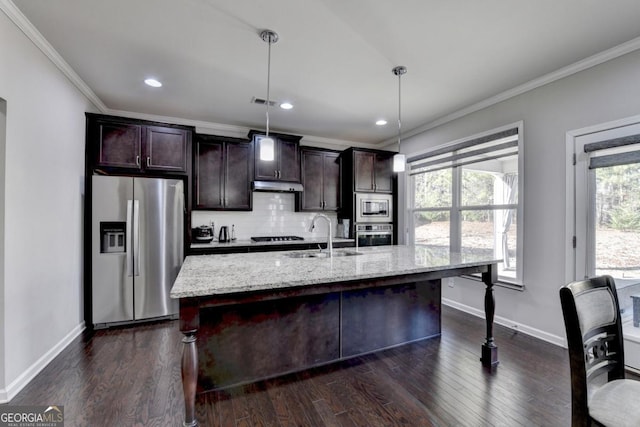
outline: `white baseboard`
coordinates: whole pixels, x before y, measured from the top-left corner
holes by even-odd
[[[567,348],[566,340],[564,336],[553,335],[543,331],[500,316],[494,316],[494,323],[508,328],[534,337],[558,346],[565,348]],[[485,314],[483,310],[479,310],[473,307],[465,305],[449,299],[443,298],[442,301],[443,304],[483,319],[485,318]]]
[[[57,356],[76,338],[85,330],[84,320],[72,330],[61,340],[39,359],[20,375],[10,384],[3,389],[0,389],[0,404],[7,403],[12,399],[39,373]]]

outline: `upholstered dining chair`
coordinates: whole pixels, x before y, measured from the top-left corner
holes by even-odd
[[[572,405],[572,426],[640,426],[640,381],[625,379],[624,354],[623,338],[618,299],[613,278],[605,275],[571,283],[560,289],[560,296],[567,338],[570,360]]]

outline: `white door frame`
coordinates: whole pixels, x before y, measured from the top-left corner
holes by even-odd
[[[566,216],[565,283],[583,279],[588,273],[589,268],[587,260],[587,254],[589,250],[593,251],[593,237],[590,231],[590,225],[584,208],[594,201],[587,201],[589,176],[588,171],[588,157],[581,148],[585,143],[606,140],[629,134],[637,134],[640,127],[640,115],[630,117],[569,131],[566,134]],[[574,248],[574,238],[577,240]]]

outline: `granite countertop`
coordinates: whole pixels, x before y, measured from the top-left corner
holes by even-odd
[[[238,247],[274,246],[275,246],[309,244],[327,244],[327,238],[306,238],[303,240],[281,241],[263,242],[254,242],[248,239],[246,240],[235,240],[230,242],[220,243],[213,239],[210,243],[191,243],[190,248],[195,249],[219,248]],[[335,237],[332,239],[334,243],[352,243],[356,241],[352,239],[337,238]]]
[[[353,253],[355,248],[343,249],[334,249],[334,258],[294,258],[291,254],[318,253],[318,250],[245,253],[187,256],[170,293],[171,298],[180,298],[228,294],[232,293],[279,289],[350,280],[387,277],[441,270],[445,268],[468,267],[500,262],[485,256],[451,253],[422,246],[375,246],[357,248],[360,254],[351,256],[336,256],[342,252]]]

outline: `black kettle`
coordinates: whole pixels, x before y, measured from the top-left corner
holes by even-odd
[[[229,242],[230,240],[227,226],[221,226],[219,231],[218,242],[220,243]]]

